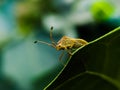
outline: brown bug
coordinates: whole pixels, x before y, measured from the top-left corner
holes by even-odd
[[[89,43],[83,39],[79,39],[73,38],[67,36],[63,36],[57,43],[53,40],[52,33],[53,27],[51,27],[50,35],[51,43],[52,44],[42,41],[38,40],[33,43],[37,43],[38,42],[46,44],[53,47],[57,50],[63,50],[67,51],[70,56],[72,56],[72,52],[79,48],[80,47],[85,45]],[[59,60],[61,61],[61,59],[63,55],[63,52],[60,56]]]

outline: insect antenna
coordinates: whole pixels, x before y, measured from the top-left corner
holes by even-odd
[[[50,39],[52,44],[39,40],[34,41],[34,43],[41,43],[45,44],[49,46],[51,46],[55,48],[56,48],[56,43],[55,43],[53,38],[52,35],[53,25],[51,28],[50,35]]]
[[[41,43],[45,44],[49,46],[51,46],[55,48],[55,46],[54,45],[43,41],[37,40],[33,42],[36,43]]]
[[[52,34],[53,26],[52,26],[50,30],[51,30],[50,33],[50,38],[51,42],[55,47],[56,45],[56,43],[53,38]]]

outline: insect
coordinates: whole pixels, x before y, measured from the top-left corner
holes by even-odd
[[[55,42],[52,36],[53,27],[51,27],[50,36],[51,43],[49,43],[39,40],[38,40],[33,43],[39,43],[37,42],[41,43],[46,44],[50,46],[51,46],[57,50],[63,50],[67,51],[70,56],[72,56],[72,52],[79,48],[80,47],[88,44],[88,42],[87,41],[83,39],[79,39],[73,38],[67,36],[63,36],[57,43]],[[60,62],[63,55],[63,53],[62,53],[59,58]]]

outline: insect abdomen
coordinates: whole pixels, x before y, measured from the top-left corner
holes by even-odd
[[[88,44],[88,42],[82,39],[76,39],[74,46],[76,48],[78,48],[84,45]]]

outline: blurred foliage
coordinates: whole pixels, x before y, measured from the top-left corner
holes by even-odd
[[[20,90],[17,88],[19,88],[16,83],[17,82],[15,82],[11,79],[8,77],[0,77],[0,90]]]
[[[35,78],[33,83],[34,89],[32,90],[43,90],[44,88],[44,86],[45,88],[47,84],[48,85],[57,75],[57,74],[62,70],[60,69],[64,67],[61,65],[57,66],[56,68],[54,68],[51,70],[46,71],[46,73],[44,73],[44,74],[39,76],[36,78]]]
[[[24,1],[22,1],[16,4],[16,7],[15,12],[18,23],[19,29],[19,33],[25,34],[26,35],[30,33],[31,31],[36,30],[34,28],[38,26],[39,23],[40,25],[40,14],[38,13],[40,13],[38,9],[38,0],[28,0],[30,1],[26,0]]]
[[[106,1],[102,1],[104,0],[93,3],[92,8],[91,6],[91,11],[93,15],[93,16],[95,19],[95,20],[99,22],[110,19],[112,16],[115,10],[114,6],[110,3]]]
[[[59,90],[63,89],[70,90],[80,90],[78,89],[87,90],[119,90],[120,88],[120,67],[120,55],[119,57],[120,49],[120,27],[118,27],[105,35],[91,42],[87,45],[83,47],[81,47],[77,50],[74,53],[73,57],[70,59],[69,59],[68,63],[61,72],[45,89],[46,90]],[[84,70],[83,67],[81,69],[81,61],[84,66]],[[80,70],[83,69],[82,71]]]
[[[20,1],[17,5],[16,3],[16,11],[15,9],[17,18],[18,21],[18,24],[20,27],[21,32],[26,33],[27,33],[32,30],[34,30],[32,29],[37,30],[34,28],[38,28],[42,27],[42,22],[41,24],[42,18],[43,16],[49,13],[53,13],[57,11],[58,10],[55,10],[52,4],[53,3],[52,0],[42,1],[44,0],[26,0],[21,2]]]

